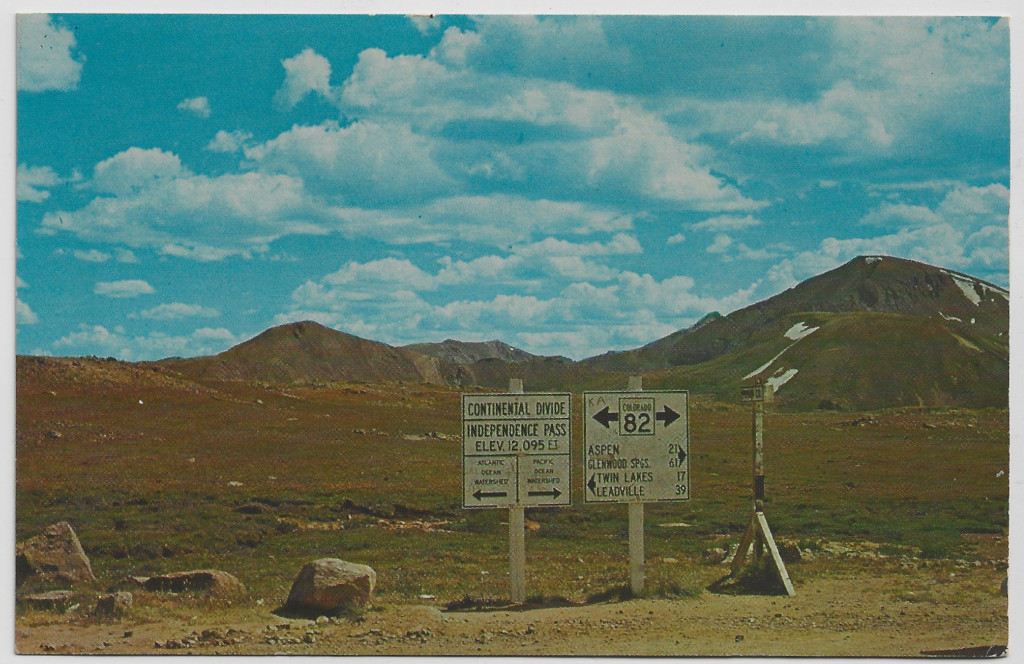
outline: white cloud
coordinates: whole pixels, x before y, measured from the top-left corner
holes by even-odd
[[[635,237],[618,232],[608,243],[594,242],[584,244],[571,242],[553,237],[548,237],[543,240],[530,244],[515,246],[512,251],[517,255],[526,257],[533,256],[581,256],[643,254],[643,249]]]
[[[16,323],[19,325],[30,325],[39,323],[39,318],[37,314],[33,312],[29,305],[20,299],[20,297],[16,297],[15,303],[16,315]]]
[[[246,142],[252,138],[252,134],[241,130],[235,130],[230,132],[223,130],[219,130],[215,136],[205,147],[206,150],[217,152],[230,153],[237,152],[245,147]]]
[[[210,117],[211,111],[208,98],[204,96],[187,98],[177,104],[177,108],[194,114],[199,117],[204,118]]]
[[[131,250],[124,248],[115,248],[115,257],[117,262],[129,264],[139,263],[139,261],[136,255]]]
[[[926,206],[901,203],[892,203],[886,202],[864,216],[861,220],[860,224],[877,226],[892,225],[926,225],[938,223],[941,217]]]
[[[684,243],[686,240],[686,236],[681,233],[670,236],[667,240],[667,244],[672,245]]]
[[[73,254],[77,259],[88,262],[100,263],[108,261],[111,259],[111,255],[94,249],[88,251],[74,250]]]
[[[292,309],[275,317],[278,322],[311,318],[342,329],[395,344],[409,343],[427,338],[500,338],[535,352],[566,354],[579,357],[617,347],[646,343],[689,324],[711,310],[727,311],[750,303],[754,286],[718,299],[695,294],[695,280],[683,274],[663,279],[588,262],[584,256],[541,253],[531,255],[487,256],[470,261],[441,260],[438,273],[427,272],[404,259],[384,259],[361,264],[353,262],[319,280],[306,282],[292,293]],[[551,277],[537,282],[534,292],[517,285],[539,269]],[[558,340],[572,342],[568,348],[549,347]],[[502,292],[511,286],[515,292]]]
[[[42,202],[49,198],[50,192],[45,189],[50,188],[62,183],[63,181],[52,168],[47,166],[35,167],[30,167],[24,164],[19,164],[16,173],[16,197],[18,201]]]
[[[104,353],[129,361],[154,360],[172,356],[187,356],[210,355],[224,350],[240,341],[238,337],[225,328],[200,328],[187,335],[170,335],[159,332],[152,332],[145,336],[131,336],[121,327],[112,330],[100,325],[90,325],[82,323],[77,329],[55,341],[52,348],[67,352]]]
[[[766,204],[746,198],[736,187],[710,171],[711,153],[676,136],[670,126],[632,99],[607,92],[580,89],[570,84],[448,66],[453,58],[436,49],[432,57],[408,56],[389,57],[380,48],[363,50],[351,76],[343,84],[339,107],[345,114],[369,114],[405,121],[417,135],[439,134],[450,123],[483,122],[522,123],[563,133],[567,139],[506,149],[500,158],[506,163],[498,171],[526,182],[545,182],[556,172],[563,190],[614,197],[626,194],[677,202],[693,209],[720,211],[759,209]],[[489,175],[499,166],[497,155],[487,153],[468,172]],[[466,39],[465,33],[449,30],[445,35]]]
[[[360,121],[343,128],[333,121],[314,126],[295,126],[270,141],[245,149],[245,155],[261,172],[285,174],[301,178],[309,189],[348,203],[390,207],[411,200],[418,200],[451,192],[456,183],[434,162],[431,141],[414,133],[407,124]]]
[[[173,179],[185,172],[177,155],[162,150],[158,148],[146,149],[132,147],[110,158],[95,164],[92,187],[100,192],[121,195],[152,185],[161,180]]]
[[[910,204],[902,202],[884,202],[863,217],[860,224],[891,227],[912,226],[924,227],[945,224],[967,231],[994,224],[1008,224],[1009,206],[1009,189],[999,182],[984,186],[971,186],[961,182],[949,183],[944,197],[932,208],[922,204]]]
[[[80,79],[84,56],[77,58],[73,54],[76,44],[76,39],[72,31],[55,24],[47,14],[19,14],[17,18],[17,89],[29,92],[39,92],[51,90],[66,91],[75,89]]]
[[[100,196],[76,211],[57,210],[44,214],[38,233],[72,232],[85,241],[151,247],[164,254],[199,260],[219,260],[232,255],[250,256],[254,252],[264,253],[275,238],[291,234],[321,234],[342,224],[338,214],[308,195],[300,178],[256,173],[229,174],[213,177],[194,174],[182,167],[177,155],[156,149],[131,148],[96,165],[92,188],[115,196]],[[121,254],[126,260],[134,254]]]
[[[712,244],[705,250],[710,253],[723,253],[731,246],[733,242],[730,236],[726,234],[720,233],[715,238]]]
[[[691,228],[698,230],[713,232],[742,230],[748,228],[760,225],[762,221],[750,215],[742,216],[726,215],[722,215],[706,219],[706,220],[692,225]]]
[[[427,35],[434,31],[440,29],[442,22],[441,18],[432,14],[425,15],[422,14],[418,15],[411,15],[409,18],[415,28],[423,35]]]
[[[155,293],[155,289],[147,282],[143,280],[132,279],[109,282],[97,282],[94,288],[94,294],[114,298],[133,298],[142,295]]]
[[[311,48],[306,48],[300,53],[293,57],[281,61],[286,73],[284,82],[275,95],[274,102],[280,108],[289,109],[293,108],[309,93],[316,93],[328,98],[332,97],[330,81],[331,71],[330,62],[324,57],[318,54]]]
[[[161,304],[157,306],[140,312],[139,315],[143,318],[157,320],[176,320],[193,317],[200,317],[213,318],[217,317],[221,314],[217,309],[196,304],[189,304],[178,302]]]
[[[929,141],[944,137],[936,128],[945,126],[950,120],[949,108],[968,104],[982,117],[997,118],[1006,102],[1005,93],[1009,81],[1008,50],[1008,25],[1004,19],[995,23],[984,18],[914,17],[885,18],[845,17],[827,20],[822,33],[832,40],[828,60],[822,63],[820,74],[831,78],[832,84],[814,100],[797,104],[785,101],[753,102],[729,114],[719,114],[720,121],[742,128],[738,140],[761,140],[795,146],[833,145],[850,154],[889,154],[907,142],[920,152]]]

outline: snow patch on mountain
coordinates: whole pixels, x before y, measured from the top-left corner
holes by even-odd
[[[794,342],[781,351],[766,363],[744,376],[743,381],[759,374],[770,367],[773,363],[797,342]]]
[[[954,282],[960,289],[966,298],[972,302],[976,306],[980,305],[981,299],[976,290],[976,282],[956,274],[943,270],[943,273],[951,277]]]
[[[785,334],[786,337],[792,340],[797,341],[806,337],[819,329],[819,327],[810,327],[804,322],[799,322],[788,330]]]
[[[940,311],[938,313],[944,320],[948,321],[952,321],[963,322],[962,319],[959,318],[955,316],[949,316]]]
[[[798,373],[798,369],[792,368],[780,374],[778,372],[774,375],[766,380],[766,384],[771,385],[774,392],[778,391],[780,387],[786,383]]]

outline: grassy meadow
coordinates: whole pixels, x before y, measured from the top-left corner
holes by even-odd
[[[212,567],[232,573],[248,587],[249,601],[279,607],[301,565],[318,557],[336,557],[373,566],[378,574],[378,602],[442,604],[465,597],[507,598],[507,511],[461,509],[460,392],[426,385],[335,384],[299,387],[213,382],[201,385],[136,375],[128,380],[66,381],[44,373],[19,378],[17,399],[16,538],[22,542],[55,521],[69,520],[91,560],[99,588],[113,587],[125,576]],[[818,412],[790,413],[769,410],[765,418],[766,513],[777,539],[814,551],[835,542],[869,542],[882,554],[942,560],[985,557],[974,544],[978,535],[1005,535],[1008,525],[1008,413],[1004,410],[963,411],[911,409],[865,413]],[[694,596],[722,571],[698,564],[704,549],[737,543],[749,517],[751,472],[750,412],[745,406],[706,401],[691,394],[691,501],[646,506],[648,578],[652,594]],[[527,519],[540,525],[527,533],[527,593],[578,601],[609,595],[628,581],[625,505],[583,505],[581,403],[574,395],[573,507],[528,509]]]

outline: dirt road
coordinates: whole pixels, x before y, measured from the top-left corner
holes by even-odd
[[[343,619],[285,620],[264,609],[223,608],[181,620],[137,622],[129,618],[107,623],[90,618],[45,617],[35,613],[17,618],[15,642],[20,653],[244,654],[463,655],[595,655],[636,656],[734,655],[921,656],[922,651],[1007,644],[1007,600],[999,591],[1003,573],[990,565],[964,569],[938,564],[895,573],[862,568],[847,576],[823,575],[796,583],[796,597],[701,594],[698,598],[634,600],[616,603],[527,610],[450,612],[434,606],[385,606],[367,610],[360,622]]]

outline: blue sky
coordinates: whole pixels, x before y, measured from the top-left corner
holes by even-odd
[[[583,16],[251,16],[32,14],[17,19],[17,353],[150,359],[217,353],[274,325],[309,318],[346,332],[396,345],[427,341],[500,339],[530,352],[580,357],[647,344],[716,311],[727,314],[862,254],[892,254],[952,268],[1007,287],[1010,159],[1009,33],[1006,19],[966,18]]]

